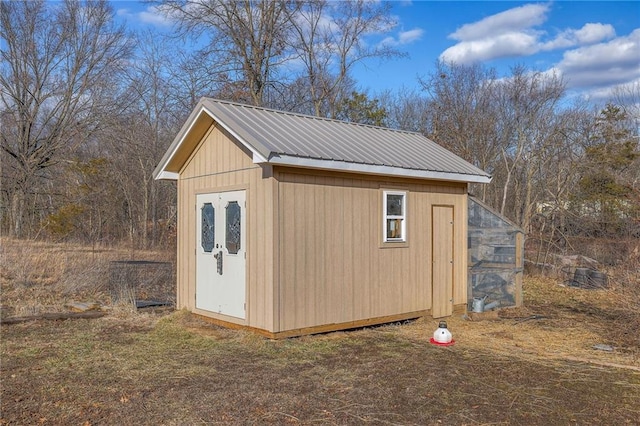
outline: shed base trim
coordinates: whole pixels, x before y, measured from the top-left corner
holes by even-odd
[[[204,321],[231,329],[246,330],[253,332],[271,339],[281,339],[306,335],[324,333],[343,330],[355,329],[363,327],[383,324],[429,316],[432,312],[429,310],[416,311],[400,314],[379,317],[361,320],[330,324],[287,330],[279,332],[271,332],[266,330],[230,322],[215,318],[210,317],[197,313],[192,313]],[[453,312],[465,312],[465,305],[457,305]]]

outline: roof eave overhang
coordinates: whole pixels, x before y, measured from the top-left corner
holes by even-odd
[[[266,163],[273,165],[278,165],[294,167],[358,173],[376,175],[413,178],[455,182],[476,183],[481,183],[485,184],[491,182],[492,177],[488,175],[481,175],[436,171],[413,169],[382,165],[374,165],[333,160],[318,159],[281,155],[270,157]]]
[[[220,117],[206,105],[206,100],[202,100],[191,115],[162,159],[153,172],[153,176],[155,180],[178,180],[180,170],[184,162],[173,163],[180,149],[184,149],[185,141],[192,131],[198,121],[202,119],[202,114],[205,114],[212,119],[214,123],[218,125],[224,129],[243,145],[252,152],[253,163],[264,163],[268,161],[266,156],[262,153],[253,145],[247,142],[245,138],[240,135]]]

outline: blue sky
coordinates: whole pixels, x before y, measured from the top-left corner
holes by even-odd
[[[431,71],[436,60],[443,59],[466,64],[478,62],[507,74],[510,67],[520,63],[535,71],[556,71],[564,77],[569,89],[599,98],[617,84],[640,83],[640,2],[555,1],[549,2],[414,1],[394,3],[394,11],[401,21],[395,36],[399,41],[402,31],[412,31],[416,39],[399,46],[409,52],[410,58],[386,63],[376,69],[363,70],[360,80],[365,85],[393,88],[401,86],[414,87],[417,75],[425,75]]]
[[[414,1],[392,1],[393,13],[397,19],[397,26],[387,32],[367,35],[366,43],[390,43],[410,56],[381,63],[370,62],[355,69],[355,77],[361,89],[374,93],[387,89],[396,90],[404,87],[409,89],[418,88],[417,76],[428,76],[438,58],[465,64],[481,63],[506,75],[512,66],[521,64],[532,70],[547,72],[555,71],[564,78],[570,91],[589,97],[594,100],[606,99],[611,89],[618,85],[640,84],[640,1],[565,1],[543,2],[481,1]],[[134,1],[114,1],[113,5],[118,15],[133,26],[150,26],[163,31],[168,30],[167,22],[154,11],[153,7]]]

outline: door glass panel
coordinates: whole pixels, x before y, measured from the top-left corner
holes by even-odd
[[[237,201],[230,201],[226,208],[226,248],[230,254],[237,254],[240,249],[241,225],[241,209]]]
[[[213,205],[210,203],[205,203],[201,210],[201,244],[204,251],[208,253],[212,252],[214,245],[214,223],[215,213]]]

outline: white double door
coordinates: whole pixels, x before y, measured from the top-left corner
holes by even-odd
[[[246,270],[246,199],[245,190],[202,194],[197,194],[196,223],[196,308],[245,320]]]

